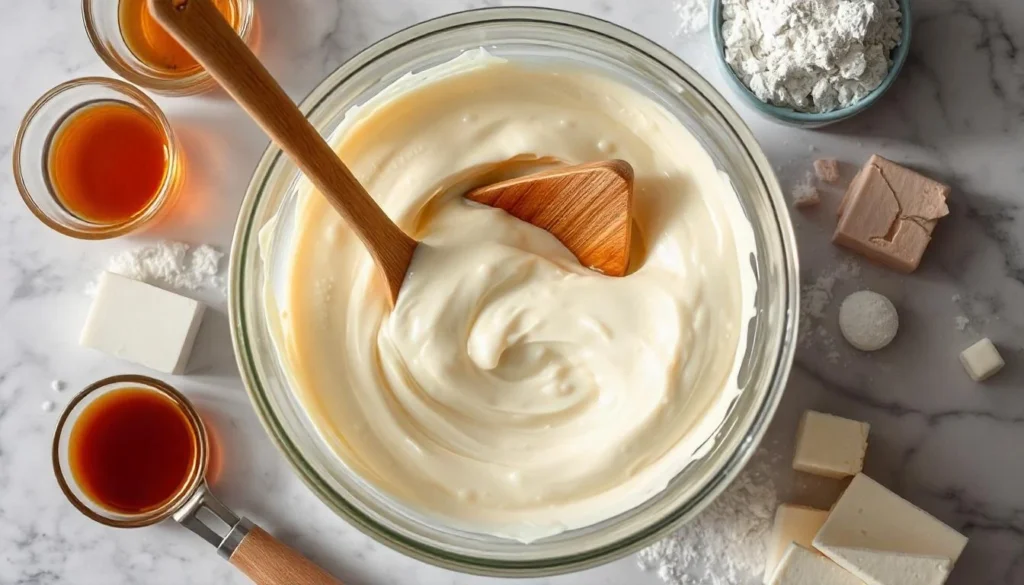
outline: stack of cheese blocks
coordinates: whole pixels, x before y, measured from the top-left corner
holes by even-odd
[[[869,424],[808,410],[801,422],[793,466],[796,470],[834,478],[854,477],[848,487],[830,511],[785,504],[777,512],[769,546],[764,583],[773,585],[943,585],[967,542],[966,537],[861,473],[867,445]]]

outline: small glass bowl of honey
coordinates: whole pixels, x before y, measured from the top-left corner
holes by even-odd
[[[196,94],[211,88],[216,84],[190,54],[173,39],[152,16],[148,8],[147,0],[83,0],[83,17],[88,37],[101,59],[115,72],[129,82],[162,94],[180,96]],[[256,20],[253,0],[211,0],[240,37],[249,45],[254,40]]]
[[[58,232],[82,239],[107,239],[132,232],[153,219],[176,198],[183,180],[183,156],[169,123],[156,104],[140,90],[119,80],[94,77],[75,79],[57,86],[42,96],[28,111],[18,131],[13,156],[15,182],[26,204],[41,221]]]
[[[209,444],[201,418],[184,395],[157,379],[134,375],[121,375],[98,381],[82,391],[69,403],[58,422],[53,443],[52,462],[59,485],[73,505],[93,520],[115,527],[128,528],[150,525],[171,516],[203,483],[209,456]]]

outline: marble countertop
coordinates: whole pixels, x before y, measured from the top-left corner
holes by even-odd
[[[914,41],[906,70],[883,101],[857,119],[818,131],[787,129],[761,119],[733,99],[775,165],[785,190],[802,178],[816,156],[838,157],[850,171],[876,151],[952,184],[951,216],[942,221],[920,271],[905,277],[870,265],[828,244],[838,193],[826,191],[822,208],[794,215],[807,293],[802,340],[787,392],[764,445],[778,498],[826,505],[830,487],[788,470],[797,418],[809,407],[872,423],[866,472],[968,535],[970,542],[949,584],[980,585],[1024,584],[1024,160],[1024,4],[1016,0],[915,0]],[[228,247],[237,206],[267,139],[237,106],[220,96],[160,100],[180,135],[190,163],[186,199],[172,221],[141,237],[88,244],[60,236],[35,220],[18,198],[10,170],[11,147],[20,118],[36,96],[69,77],[110,74],[91,49],[82,26],[78,2],[7,2],[0,24],[0,53],[5,57],[7,81],[0,96],[0,468],[0,584],[242,583],[246,580],[199,539],[171,522],[141,530],[114,530],[90,522],[64,501],[49,466],[50,440],[58,413],[77,389],[102,376],[137,370],[76,345],[89,299],[82,291],[113,253],[157,237]],[[335,572],[348,584],[478,585],[500,581],[460,575],[410,560],[374,542],[332,514],[298,480],[257,423],[239,379],[231,349],[223,296],[199,295],[214,308],[201,330],[189,376],[167,378],[193,398],[216,431],[225,458],[216,490],[224,501]],[[262,23],[260,55],[294,98],[301,98],[343,61],[376,40],[403,27],[451,11],[504,4],[495,0],[256,0]],[[708,34],[683,34],[677,4],[669,0],[566,0],[528,3],[586,12],[636,30],[680,55],[729,95],[713,62]],[[876,354],[860,354],[843,344],[834,327],[839,298],[862,287],[888,294],[901,311],[901,332],[893,346]],[[587,572],[525,582],[534,585],[660,584],[657,574],[640,570],[632,557]],[[970,382],[956,358],[960,350],[986,335],[996,342],[1008,363],[1004,371],[985,385]],[[701,582],[695,573],[677,576],[677,583]],[[52,379],[69,384],[62,394],[50,389]],[[53,413],[40,409],[44,400],[57,403]]]

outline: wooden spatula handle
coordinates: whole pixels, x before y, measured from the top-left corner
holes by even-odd
[[[229,559],[232,564],[258,585],[343,585],[341,582],[293,549],[285,545],[257,526],[251,526]]]
[[[210,0],[149,0],[149,6],[154,16],[232,97],[248,111],[278,146],[289,155],[355,231],[387,275],[389,267],[396,267],[394,271],[403,277],[417,243],[391,221],[231,27]],[[396,284],[389,280],[389,287],[401,286],[401,277]],[[393,298],[397,298],[397,289],[393,289]]]

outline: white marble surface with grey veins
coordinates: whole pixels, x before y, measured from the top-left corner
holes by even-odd
[[[820,131],[792,130],[760,119],[733,99],[776,167],[785,189],[802,179],[815,156],[834,156],[845,162],[846,179],[874,151],[952,184],[951,215],[941,222],[920,271],[905,277],[867,264],[828,243],[839,193],[826,190],[821,208],[794,214],[807,296],[803,337],[787,393],[764,446],[771,452],[778,497],[825,506],[837,486],[790,472],[788,465],[798,414],[811,407],[872,423],[866,472],[971,537],[949,584],[958,585],[1024,584],[1024,217],[1024,4],[1019,0],[915,0],[913,47],[905,71],[885,99],[861,117]],[[69,77],[111,74],[91,50],[81,24],[80,3],[71,1],[6,2],[0,20],[0,52],[6,65],[0,104],[0,440],[0,584],[245,583],[244,579],[199,539],[172,523],[127,532],[88,522],[63,499],[50,469],[50,440],[58,413],[76,389],[105,375],[139,370],[77,346],[77,337],[90,301],[81,291],[114,252],[158,237],[228,247],[237,206],[267,139],[237,106],[218,94],[186,99],[159,99],[180,134],[189,162],[187,191],[173,218],[153,234],[111,242],[85,243],[60,236],[35,220],[19,200],[9,168],[13,140],[21,115],[38,95]],[[190,376],[166,378],[194,398],[217,432],[224,463],[215,487],[225,501],[326,566],[349,584],[480,585],[499,581],[456,574],[413,561],[374,542],[331,513],[293,474],[258,424],[242,387],[232,355],[223,297],[210,292],[198,295],[212,305],[196,346]],[[292,96],[298,100],[346,58],[391,32],[442,13],[505,3],[493,0],[257,0],[262,23],[261,55]],[[707,32],[687,36],[673,0],[567,0],[524,3],[558,7],[591,14],[636,30],[680,55],[729,95],[714,62]],[[901,311],[901,330],[892,347],[873,355],[858,353],[840,340],[835,323],[839,299],[863,287],[887,294]],[[660,579],[628,558],[583,573],[525,582],[534,585],[657,584]],[[984,385],[971,382],[957,361],[958,352],[983,336],[993,338],[1008,363],[1004,371]],[[49,387],[54,378],[68,382],[61,394]],[[683,573],[679,583],[711,581]],[[47,399],[57,403],[53,413],[40,409]]]

